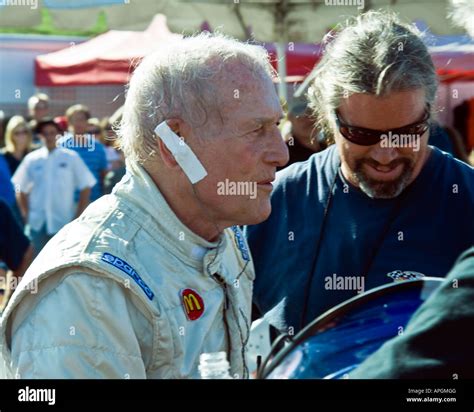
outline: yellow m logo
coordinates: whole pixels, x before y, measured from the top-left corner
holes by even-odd
[[[195,310],[195,307],[197,310],[201,310],[201,305],[200,305],[198,300],[195,296],[195,295],[191,293],[183,297],[185,306],[187,313],[191,312]]]

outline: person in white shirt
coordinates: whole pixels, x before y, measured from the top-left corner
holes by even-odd
[[[80,215],[89,203],[90,191],[96,180],[80,157],[74,151],[56,146],[56,140],[61,132],[59,126],[51,119],[46,119],[38,123],[36,130],[42,141],[43,147],[28,154],[18,168],[12,179],[17,195],[17,199],[23,218],[28,225],[29,233],[36,255],[50,239],[55,234],[66,224]],[[80,191],[79,201],[75,205],[74,196],[75,189]]]

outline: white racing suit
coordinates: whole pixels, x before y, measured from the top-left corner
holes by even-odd
[[[238,227],[229,228],[224,231],[219,242],[210,243],[190,231],[174,214],[157,188],[143,168],[134,164],[111,195],[105,196],[88,207],[81,217],[63,228],[46,246],[27,272],[12,296],[0,320],[0,376],[18,378],[198,378],[199,354],[206,352],[227,351],[234,378],[248,378],[244,350],[249,336],[254,270],[246,244]]]

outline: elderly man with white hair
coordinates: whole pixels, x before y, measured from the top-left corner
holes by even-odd
[[[201,34],[170,45],[145,58],[133,75],[126,98],[120,134],[121,144],[127,159],[127,173],[111,194],[96,201],[76,220],[59,232],[35,260],[9,302],[0,323],[3,369],[8,375],[23,378],[197,378],[200,354],[226,350],[233,378],[248,377],[244,352],[249,333],[252,289],[254,270],[248,249],[238,226],[259,223],[269,216],[271,208],[269,199],[276,168],[288,162],[288,152],[277,127],[282,113],[271,77],[272,72],[264,48],[243,44],[220,35]],[[37,294],[29,293],[31,284],[37,282]]]

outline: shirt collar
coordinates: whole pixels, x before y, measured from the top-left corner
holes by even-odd
[[[159,189],[142,166],[131,162],[127,162],[127,175],[119,184],[114,192],[118,196],[123,198],[134,204],[144,211],[139,216],[141,225],[156,238],[163,240],[159,243],[171,253],[178,256],[182,260],[193,266],[201,269],[205,266],[214,273],[219,271],[221,260],[221,252],[226,248],[226,236],[221,234],[218,242],[210,242],[193,232],[179,220],[164,198]]]

